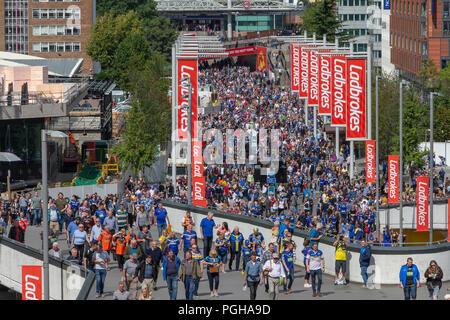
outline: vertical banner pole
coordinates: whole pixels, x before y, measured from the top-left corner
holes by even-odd
[[[403,92],[402,94],[403,88],[403,81],[400,81],[400,112],[399,119],[400,123],[399,142],[399,154],[400,152],[399,159],[399,207],[400,211],[399,222],[399,229],[400,233],[399,238],[399,245],[402,246],[403,244],[403,201],[402,197],[403,189],[403,138],[402,134],[403,130]]]
[[[178,87],[177,82],[177,72],[176,49],[176,42],[172,48],[172,142],[171,140],[172,146],[172,152],[171,156],[172,162],[172,183],[175,193],[176,191],[176,134],[176,117],[177,95],[177,91]]]

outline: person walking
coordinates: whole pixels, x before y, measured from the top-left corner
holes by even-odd
[[[118,289],[114,292],[113,296],[113,300],[128,300],[130,295],[129,291],[126,291],[125,289],[125,285],[123,281],[119,281]]]
[[[109,261],[109,255],[103,251],[101,244],[96,245],[96,250],[93,254],[92,262],[95,264],[94,269],[96,277],[96,298],[104,298],[104,293],[103,295],[105,280],[107,274],[106,265]]]
[[[214,247],[215,245],[215,250],[218,252],[222,267],[222,273],[226,273],[225,268],[225,266],[227,262],[227,257],[228,253],[229,243],[225,237],[225,233],[221,231],[218,231],[218,237],[215,242]]]
[[[308,240],[306,237],[303,243],[303,247],[302,253],[304,256],[304,261],[303,259],[305,269],[305,275],[304,280],[305,278],[304,287],[306,287],[304,288],[311,287],[311,284],[309,282],[310,277],[310,273],[306,271],[307,270],[306,265],[306,261],[307,255],[309,250],[311,250],[309,238]]]
[[[367,244],[365,240],[361,240],[361,247],[359,260],[361,272],[361,275],[363,279],[363,288],[369,288],[368,285],[367,280],[368,282],[367,268],[369,267],[371,258],[371,249],[369,245]]]
[[[239,231],[239,227],[236,226],[233,230],[229,237],[230,258],[229,263],[229,270],[232,271],[232,265],[234,260],[236,259],[235,268],[236,271],[238,271],[240,262],[241,253],[244,241],[244,236]]]
[[[273,258],[273,254],[275,251],[275,247],[274,243],[269,243],[268,249],[266,252],[265,251],[261,260],[262,265],[266,264],[265,263]],[[268,277],[266,274],[264,277],[265,292],[268,293],[269,289],[269,284]]]
[[[176,256],[172,250],[170,250],[167,256],[163,260],[163,278],[167,283],[170,300],[176,300],[177,296],[178,286],[178,276],[181,260]]]
[[[310,273],[311,277],[312,287],[313,292],[312,296],[315,297],[317,296],[322,297],[322,295],[320,291],[322,283],[322,274],[325,270],[325,265],[322,251],[318,249],[318,244],[316,241],[312,246],[312,250],[309,250],[307,256],[307,269],[306,271]],[[316,285],[316,276],[317,278],[317,288]]]
[[[426,278],[426,282],[427,288],[429,292],[429,297],[433,300],[438,300],[438,298],[439,292],[442,286],[442,281],[443,273],[441,268],[440,268],[435,260],[431,260],[429,266],[426,271],[424,277]]]
[[[418,287],[421,287],[420,282],[420,274],[417,266],[413,262],[413,258],[409,257],[406,264],[401,267],[399,275],[400,282],[399,285],[404,291],[404,296],[405,300],[416,300],[417,290]]]
[[[207,257],[212,248],[213,234],[213,229],[217,229],[218,227],[215,223],[213,219],[213,213],[209,212],[206,218],[203,218],[200,224],[200,229],[201,237],[204,242],[203,257]]]
[[[193,300],[193,297],[195,289],[195,280],[201,278],[202,274],[200,265],[197,260],[193,259],[190,251],[186,251],[185,258],[181,264],[180,269],[179,280],[183,282],[185,287],[185,294],[186,300]]]
[[[152,257],[149,255],[147,255],[144,261],[141,262],[136,269],[136,275],[138,279],[141,284],[141,290],[144,291],[144,288],[151,299],[154,286],[153,273],[153,269]]]
[[[194,289],[193,296],[194,300],[198,300],[198,292],[199,284],[200,280],[203,280],[203,257],[199,249],[198,250],[198,246],[196,243],[191,245],[191,253],[192,259],[196,260],[199,263],[201,276],[200,278],[193,279],[194,281]]]
[[[273,300],[277,300],[279,295],[280,278],[282,278],[284,283],[286,281],[286,277],[282,263],[279,260],[279,254],[275,251],[271,260],[266,261],[263,267],[264,271],[268,272],[269,288],[269,296]]]
[[[203,260],[203,264],[207,266],[207,274],[209,282],[210,291],[210,295],[211,297],[216,296],[217,298],[218,294],[217,292],[219,285],[219,268],[221,267],[222,263],[219,258],[216,250],[212,249],[211,251],[210,249],[209,255]]]
[[[345,273],[346,275],[347,253],[347,248],[348,246],[345,240],[343,235],[339,235],[339,238],[332,244],[335,248],[335,278],[334,285],[338,285],[339,283],[339,274],[342,269],[343,284],[347,286],[346,278]]]
[[[287,285],[287,280],[283,284],[284,294],[286,295],[292,293],[292,287],[294,280],[294,263],[293,244],[291,243],[285,243],[285,249],[282,253],[281,255],[282,259],[281,259],[285,272],[287,276],[287,279],[289,279],[289,283]]]
[[[185,228],[185,229],[181,238],[182,241],[183,239],[183,247],[184,253],[191,250],[191,240],[194,239],[197,241],[197,235],[195,231],[193,231],[193,226],[192,224],[188,224]]]
[[[131,292],[130,293],[130,295],[131,299],[136,300],[137,298],[138,282],[138,278],[136,270],[138,266],[137,255],[136,253],[133,253],[128,260],[124,263],[122,274],[123,272],[123,281],[125,281],[126,285],[126,290]],[[129,290],[132,288],[132,291]]]
[[[151,256],[152,260],[153,271],[152,275],[153,281],[153,286],[152,290],[157,290],[157,281],[160,268],[160,264],[163,257],[161,248],[158,246],[156,241],[152,241],[151,246],[146,252],[146,256]]]
[[[253,251],[251,254],[251,260],[247,263],[246,268],[244,274],[244,287],[247,286],[250,290],[250,300],[255,300],[257,292],[258,285],[261,286],[263,281],[263,272],[261,262],[256,260],[256,252]]]
[[[170,224],[170,222],[167,211],[163,206],[161,202],[157,205],[159,206],[154,209],[154,217],[156,218],[156,222],[158,231],[158,237],[161,237],[162,233],[162,231],[167,229],[167,225],[171,225]],[[166,223],[167,220],[167,224]]]

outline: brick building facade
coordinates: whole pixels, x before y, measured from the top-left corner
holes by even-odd
[[[4,13],[5,18],[0,20],[0,50],[26,54],[47,58],[83,58],[82,74],[93,74],[93,61],[86,53],[86,49],[91,30],[95,22],[95,0],[0,0],[0,12]]]
[[[390,34],[391,50],[391,61],[400,72],[401,75],[407,79],[414,80],[419,73],[424,59],[428,58],[434,60],[439,72],[450,60],[450,19],[449,14],[450,0],[391,0]]]

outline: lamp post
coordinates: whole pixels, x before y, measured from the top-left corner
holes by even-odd
[[[42,129],[41,134],[42,171],[42,180],[43,192],[42,196],[43,200],[43,209],[42,207],[43,215],[43,235],[42,239],[43,243],[43,272],[44,300],[49,300],[49,258],[48,251],[49,253],[48,242],[48,183],[47,160],[47,136],[53,137],[68,138],[67,134],[57,131]]]
[[[442,94],[435,92],[431,92],[430,95],[430,137],[429,160],[429,178],[430,182],[429,193],[430,217],[429,222],[430,226],[429,227],[429,241],[431,246],[433,240],[433,191],[434,187],[433,178],[434,169],[433,152],[434,136],[433,138],[434,130],[434,95],[442,96]]]
[[[377,75],[375,80],[375,88],[376,94],[375,99],[375,103],[376,111],[375,109],[376,116],[375,114],[376,134],[376,147],[375,145],[376,153],[376,222],[377,236],[377,240],[380,241],[380,226],[379,203],[379,140],[378,133],[379,133],[378,129],[379,115],[379,95],[378,91],[379,87],[378,84],[381,77]]]
[[[399,139],[399,212],[399,234],[400,232],[399,239],[399,245],[402,246],[403,244],[403,201],[402,197],[403,189],[403,138],[402,134],[403,130],[403,86],[408,84],[404,80],[400,80],[400,109],[399,120],[400,124]]]

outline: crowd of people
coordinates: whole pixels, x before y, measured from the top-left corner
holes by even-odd
[[[223,133],[223,164],[205,166],[206,196],[210,208],[229,213],[242,214],[282,222],[287,216],[293,225],[303,229],[311,229],[313,219],[317,219],[321,232],[336,236],[342,232],[348,233],[351,240],[359,241],[363,239],[386,246],[398,246],[400,235],[387,227],[381,233],[380,239],[376,239],[375,184],[365,183],[365,169],[355,173],[354,179],[350,180],[349,173],[350,150],[348,143],[343,142],[340,148],[340,153],[336,156],[334,140],[326,136],[323,117],[317,117],[317,136],[313,137],[313,117],[310,111],[308,126],[305,120],[304,108],[300,99],[291,96],[288,89],[276,85],[265,73],[251,72],[249,67],[233,65],[229,60],[222,60],[210,65],[203,63],[199,76],[199,86],[211,86],[217,95],[216,105],[220,106],[221,112],[199,115],[203,130],[218,129]],[[225,133],[227,129],[257,130],[262,128],[280,130],[279,153],[281,161],[287,168],[286,181],[277,184],[259,183],[255,165],[249,164],[227,165],[227,143]],[[447,197],[450,193],[450,182],[443,169],[437,168],[434,180],[434,194],[437,199]],[[410,174],[411,180],[404,184],[403,201],[415,201],[416,176],[427,174],[426,169],[412,171],[409,164],[405,164],[405,172]],[[176,190],[168,193],[170,197],[182,202],[187,202],[187,180],[179,178]],[[380,189],[380,204],[387,204],[387,165],[383,161]],[[214,137],[208,141],[203,137],[204,147],[215,139]],[[239,154],[235,149],[234,155]]]

